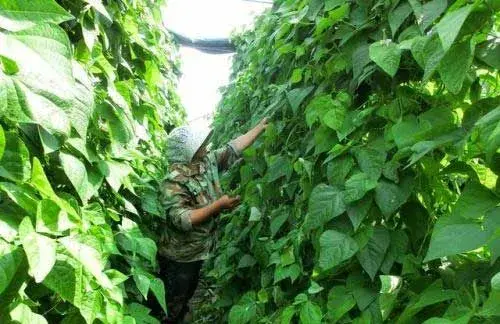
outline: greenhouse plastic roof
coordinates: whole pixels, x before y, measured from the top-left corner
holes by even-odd
[[[192,40],[221,40],[228,39],[232,31],[252,24],[254,17],[261,13],[272,5],[270,1],[260,0],[169,0],[167,5],[162,12],[164,24],[168,30],[185,38]]]

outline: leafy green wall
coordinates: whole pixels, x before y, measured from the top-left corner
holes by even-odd
[[[157,199],[157,183],[165,172],[164,148],[166,132],[183,121],[184,114],[174,90],[178,72],[176,48],[162,26],[160,11],[163,1],[102,0],[0,0],[0,322],[5,323],[10,319],[22,323],[94,323],[156,323],[143,303],[148,294],[165,308],[164,283],[154,275],[156,263],[155,226],[162,215]]]
[[[206,272],[215,288],[211,301],[197,314],[198,322],[261,323],[496,323],[500,320],[499,262],[500,250],[499,174],[500,170],[499,1],[393,0],[348,1],[344,0],[278,0],[270,11],[257,20],[256,29],[236,37],[237,52],[231,83],[226,89],[214,122],[217,145],[245,131],[263,117],[272,117],[272,122],[261,139],[244,153],[244,161],[225,178],[226,191],[241,194],[244,202],[238,210],[222,217],[218,245]]]

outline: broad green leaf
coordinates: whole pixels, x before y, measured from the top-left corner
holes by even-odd
[[[382,317],[385,321],[389,317],[395,305],[397,297],[402,285],[403,281],[402,277],[389,275],[390,276],[381,275],[380,278],[381,284],[379,301],[380,305],[380,309]]]
[[[62,144],[60,139],[56,136],[51,134],[42,127],[38,126],[38,131],[44,154],[48,154],[57,151],[61,148]]]
[[[491,282],[492,289],[496,290],[500,290],[500,272],[499,272],[492,277]]]
[[[104,17],[111,23],[113,22],[113,20],[109,13],[103,4],[101,0],[85,0],[85,2],[86,2],[100,14]]]
[[[113,161],[99,161],[98,167],[102,174],[105,176],[106,180],[113,190],[118,191],[124,182],[126,177],[133,172],[132,168],[127,164],[119,162]]]
[[[60,156],[61,164],[67,176],[70,181],[84,204],[86,204],[89,199],[96,194],[103,180],[103,176],[98,172],[91,170],[87,171],[85,164],[73,155],[60,152]]]
[[[47,197],[52,198],[57,197],[57,196],[52,187],[48,179],[38,158],[34,157],[33,162],[31,178],[30,182],[41,194]]]
[[[122,221],[120,227],[120,231],[117,236],[117,241],[121,248],[141,255],[147,259],[154,263],[156,259],[157,248],[155,243],[151,238],[144,237],[137,224],[129,219],[123,216]]]
[[[427,254],[424,260],[426,262],[440,257],[449,256],[456,254],[471,251],[485,245],[491,235],[491,233],[483,229],[481,225],[471,219],[462,219],[457,216],[453,217],[449,216],[444,216],[439,218],[433,230],[429,247]],[[449,243],[453,241],[453,245]]]
[[[308,301],[309,297],[304,293],[299,293],[301,294],[296,295],[294,299],[293,305],[295,306],[300,305]]]
[[[344,201],[348,204],[358,200],[364,197],[367,192],[373,189],[377,186],[377,180],[372,178],[365,173],[361,172],[353,175],[345,182]]]
[[[11,200],[26,211],[26,213],[30,215],[35,216],[36,214],[38,199],[36,191],[27,185],[16,185],[12,183],[8,182],[0,182],[0,190],[4,191]]]
[[[276,267],[274,275],[274,283],[277,283],[288,278],[290,278],[290,279],[292,283],[298,278],[301,273],[301,269],[299,265],[295,263],[287,266],[283,266],[280,264]]]
[[[134,137],[134,128],[129,117],[126,112],[130,109],[125,104],[126,108],[125,109],[116,107],[110,104],[104,104],[98,106],[96,110],[104,120],[105,119],[107,122],[109,134],[112,140],[124,144],[128,144]]]
[[[341,5],[345,4],[346,1],[344,0],[326,0],[325,3],[325,11],[329,11]]]
[[[338,265],[352,257],[359,249],[356,241],[347,235],[333,230],[327,230],[320,236],[320,248],[319,265],[322,270],[326,271]]]
[[[36,123],[40,125],[50,133],[59,133],[65,135],[69,135],[72,125],[82,138],[85,138],[89,119],[93,109],[93,95],[88,77],[80,66],[71,63],[71,49],[66,32],[56,25],[44,24],[17,32],[8,34],[0,33],[0,41],[3,45],[0,49],[0,55],[15,61],[19,68],[19,72],[11,76],[0,73],[0,93],[5,93],[10,104],[4,106],[0,104],[0,116],[16,122]]]
[[[19,226],[19,235],[30,267],[30,271],[37,283],[42,282],[47,275],[52,269],[56,261],[56,242],[53,240],[43,235],[36,233],[30,220],[29,217],[25,217]]]
[[[496,316],[500,316],[500,291],[496,290],[492,290],[488,298],[484,303],[481,310],[479,311],[477,315],[487,317]]]
[[[237,267],[238,269],[242,268],[246,268],[251,267],[256,264],[256,260],[251,255],[247,254],[245,254],[240,260]]]
[[[76,212],[75,207],[71,205],[69,201],[66,200],[59,197],[54,191],[51,184],[48,179],[39,160],[35,157],[33,160],[32,174],[31,175],[30,183],[33,187],[39,191],[43,198],[49,199],[56,203],[67,215],[63,217],[66,219],[63,221],[63,223],[70,220],[65,218],[67,218],[68,215],[72,217],[71,224],[80,219],[80,215]]]
[[[334,101],[330,95],[322,95],[313,98],[306,108],[305,113],[306,123],[310,128],[317,120],[321,120],[326,113],[334,107]]]
[[[347,4],[343,4],[343,5],[335,9],[328,12],[328,17],[324,17],[318,20],[316,26],[315,32],[314,33],[315,35],[319,35],[339,21],[343,19],[349,12],[349,5]]]
[[[64,300],[68,301],[74,305],[79,307],[78,301],[82,298],[82,294],[86,294],[85,293],[81,286],[84,279],[81,270],[81,265],[79,269],[77,269],[66,260],[57,260],[52,270],[44,279],[43,284],[57,294]]]
[[[405,231],[401,230],[390,231],[390,245],[380,269],[382,272],[388,274],[391,270],[394,262],[402,263],[403,257],[407,251],[409,242],[409,239]],[[418,219],[414,221],[419,221]]]
[[[250,322],[256,315],[257,309],[255,303],[250,303],[246,304],[238,305],[233,305],[228,315],[228,324],[245,324]]]
[[[378,291],[371,288],[367,287],[368,283],[365,276],[361,275],[361,273],[351,273],[347,278],[346,286],[348,290],[352,293],[359,309],[362,311],[368,308],[379,295]]]
[[[47,199],[41,200],[38,204],[36,218],[36,231],[40,233],[45,233],[49,234],[58,235],[62,232],[75,227],[75,223],[70,220],[66,211],[62,210],[58,204],[51,200]]]
[[[327,319],[333,323],[335,323],[339,320],[357,304],[354,298],[351,293],[347,290],[345,286],[335,286],[328,292],[327,311]]]
[[[294,250],[293,246],[288,246],[290,247],[285,248],[280,257],[280,263],[282,266],[286,266],[295,263],[295,259]]]
[[[19,303],[10,313],[10,318],[17,323],[24,324],[48,324],[47,320],[43,316],[32,311],[30,307],[23,303]]]
[[[375,190],[375,201],[378,206],[382,212],[385,216],[389,216],[396,212],[407,200],[411,192],[411,188],[409,183],[403,182],[399,185],[389,182],[385,180],[380,180]]]
[[[480,219],[489,210],[500,204],[500,199],[491,191],[477,182],[469,182],[466,186],[455,205],[453,207],[451,217],[453,218],[476,219]]]
[[[472,11],[475,5],[465,5],[465,6],[456,10],[449,12],[449,10],[436,26],[437,30],[443,46],[445,52],[449,50],[461,30],[462,26],[466,19]]]
[[[287,220],[289,216],[289,214],[285,211],[286,212],[281,212],[278,216],[274,215],[271,221],[270,225],[271,235],[272,237],[276,235],[276,234]]]
[[[338,142],[334,131],[330,128],[326,126],[322,125],[314,132],[314,150],[315,148],[314,154],[317,155],[324,152],[331,150],[334,145]]]
[[[373,281],[385,257],[388,248],[390,243],[390,237],[389,233],[386,228],[379,226],[374,228],[373,234],[367,244],[361,249],[357,255],[358,260],[363,268],[368,274]]]
[[[377,180],[380,176],[384,167],[387,155],[385,151],[377,149],[368,146],[353,151],[359,166],[364,173],[371,178]]]
[[[305,231],[308,231],[322,226],[330,220],[344,213],[346,209],[343,193],[339,188],[330,186],[323,184],[319,184],[313,189],[309,199],[308,212],[303,226]]]
[[[290,81],[292,84],[300,82],[302,80],[303,76],[304,69],[300,68],[296,68],[295,70],[294,68],[292,75],[290,79]]]
[[[0,238],[4,239],[7,242],[11,243],[16,239],[18,231],[18,226],[23,216],[23,210],[9,202],[5,202],[0,205]]]
[[[59,242],[63,245],[73,258],[77,260],[83,265],[84,269],[94,276],[98,283],[104,288],[109,289],[113,289],[113,285],[107,276],[103,273],[104,267],[104,261],[101,257],[100,253],[94,248],[79,241],[78,237],[72,236],[59,238]]]
[[[360,200],[350,204],[347,208],[347,212],[348,216],[351,221],[355,231],[358,229],[364,219],[368,214],[369,211],[372,206],[373,202],[373,195],[368,195]]]
[[[29,177],[30,172],[29,151],[17,133],[11,132],[7,132],[5,135],[6,143],[2,158],[0,160],[0,177],[2,177],[15,182],[19,182],[26,181]]]
[[[424,33],[427,29],[447,8],[447,0],[433,0],[422,4],[420,0],[409,0],[409,4],[410,3],[414,12],[415,17],[422,33]]]
[[[321,117],[321,121],[327,126],[335,130],[340,131],[342,128],[347,112],[347,110],[345,106],[341,104],[338,100],[334,100],[333,105],[329,111],[328,111]]]
[[[324,290],[324,288],[317,283],[318,282],[312,281],[311,282],[310,288],[309,286],[307,293],[312,295],[315,294],[316,294]]]
[[[136,303],[132,303],[128,305],[127,306],[127,313],[131,315],[131,317],[135,320],[134,324],[160,324],[160,321],[155,318],[151,315],[150,314],[151,310],[143,305],[141,304]]]
[[[404,21],[405,21],[412,11],[412,9],[409,3],[405,2],[403,2],[395,9],[391,11],[388,15],[388,19],[390,27],[392,32],[392,36],[394,36]]]
[[[450,50],[444,55],[439,64],[438,71],[444,84],[451,93],[456,94],[460,91],[467,72],[472,62],[473,56],[473,43],[469,41],[465,41],[451,46]]]
[[[252,222],[253,221],[259,221],[261,219],[262,215],[258,208],[254,207],[251,207],[250,214],[248,221]]]
[[[158,278],[154,278],[150,283],[150,288],[155,297],[165,313],[167,313],[166,296],[165,288],[164,284],[162,280]]]
[[[413,318],[415,314],[425,307],[428,306],[445,301],[456,298],[457,294],[454,290],[444,289],[441,279],[437,280],[419,294],[414,297],[398,319],[398,323],[404,323]]]
[[[399,47],[394,43],[390,40],[383,40],[378,42],[371,44],[369,48],[369,55],[370,59],[374,62],[388,74],[392,77],[394,77],[398,71],[401,55],[401,51]]]
[[[446,10],[447,6],[447,0],[431,0],[433,1],[426,2],[423,6],[422,16],[417,18],[419,25],[424,32],[427,28],[433,24],[436,19],[440,17],[442,13]]]
[[[68,12],[61,7],[53,0],[32,0],[28,1],[22,0],[0,0],[0,28],[1,28],[11,31],[17,31],[32,27],[37,24],[46,23],[50,23],[59,24],[73,18]]]
[[[327,175],[329,183],[333,185],[343,185],[346,177],[349,173],[354,165],[354,159],[349,155],[344,155],[346,156],[339,157],[329,162],[327,168]]]
[[[288,92],[287,92],[286,96],[294,114],[296,114],[301,104],[307,96],[311,93],[314,88],[315,87],[309,86],[311,87],[297,88],[292,90]]]
[[[5,150],[6,142],[5,133],[2,126],[0,124],[0,161],[1,161]]]
[[[475,54],[477,58],[492,67],[496,69],[500,69],[500,45],[493,41],[494,40],[490,40],[479,44],[476,48]]]
[[[151,277],[148,273],[144,272],[141,270],[135,270],[136,272],[133,276],[134,281],[139,291],[144,297],[147,301],[148,293],[149,291],[152,278]]]
[[[322,315],[321,308],[316,304],[308,300],[308,301],[303,304],[302,305],[300,309],[300,314],[299,312],[301,323],[306,324],[320,324],[322,319]]]
[[[441,42],[436,34],[432,34],[424,37],[419,37],[415,39],[411,46],[411,50],[412,54],[417,62],[424,70],[423,81],[428,81],[432,76],[438,67],[441,60],[445,54]]]
[[[281,314],[279,322],[281,324],[290,324],[296,312],[295,307],[291,306],[287,306],[283,311]]]
[[[357,63],[353,65],[353,79],[356,80],[363,74],[364,69],[371,61],[371,59],[369,53],[369,45],[367,44],[362,44],[352,52],[352,62],[356,62]]]
[[[8,287],[14,277],[21,262],[23,257],[22,253],[20,249],[12,245],[8,244],[1,240],[0,241],[0,295],[2,295],[3,291]]]
[[[64,143],[67,144],[86,158],[87,161],[92,163],[100,160],[95,153],[88,143],[85,143],[85,140],[76,137],[70,138]]]

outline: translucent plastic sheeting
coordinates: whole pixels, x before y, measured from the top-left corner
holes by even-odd
[[[188,41],[191,46],[201,43],[211,42],[215,44],[226,41],[230,38],[231,33],[252,25],[254,18],[272,5],[266,1],[230,0],[169,0],[167,6],[163,8],[162,15],[165,27],[170,31]],[[210,124],[213,113],[221,97],[219,88],[228,83],[231,69],[232,53],[216,54],[210,53],[186,46],[181,46],[180,50],[182,75],[179,81],[178,90],[181,100],[187,112],[187,118],[190,123],[205,126]]]
[[[247,25],[251,25],[255,16],[261,13],[272,5],[263,1],[223,0],[169,0],[167,5],[162,12],[163,17],[166,28],[175,33],[193,40],[215,40],[228,39],[233,30],[237,30]]]

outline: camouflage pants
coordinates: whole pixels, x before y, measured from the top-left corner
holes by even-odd
[[[168,316],[166,323],[171,324],[181,323],[184,317],[189,310],[188,303],[192,297],[198,285],[200,271],[203,263],[203,261],[188,262],[189,263],[178,262],[159,257],[160,273],[165,283],[167,300]]]

